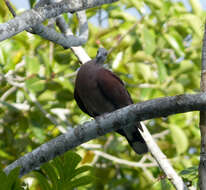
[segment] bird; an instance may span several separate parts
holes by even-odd
[[[77,104],[81,110],[90,116],[94,118],[103,114],[112,112],[123,107],[133,104],[133,102],[130,95],[126,89],[124,83],[119,77],[109,70],[103,67],[103,65],[107,57],[108,51],[104,48],[99,48],[95,58],[81,65],[76,77],[74,91],[74,98]],[[148,148],[145,142],[138,129],[138,128],[142,129],[140,122],[138,122],[133,126],[126,128],[122,127],[121,129],[116,130],[116,132],[125,137],[132,148],[137,154],[143,154],[148,152]]]

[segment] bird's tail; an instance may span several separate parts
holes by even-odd
[[[127,127],[117,130],[118,133],[125,137],[130,145],[137,154],[143,154],[148,152],[148,148],[146,144],[139,131],[138,132],[138,128],[142,129],[141,124],[139,123],[136,125],[131,127]]]

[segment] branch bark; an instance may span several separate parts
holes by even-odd
[[[182,113],[192,111],[206,111],[206,93],[198,93],[200,94],[191,95],[187,94],[155,99],[143,102],[136,104],[130,105],[109,114],[106,114],[93,120],[68,131],[68,132],[42,145],[33,151],[20,158],[11,164],[4,170],[7,174],[13,169],[19,166],[21,167],[20,176],[25,174],[40,166],[44,163],[65,152],[76,147],[81,144],[90,140],[98,137],[104,135],[109,132],[114,131],[123,127],[129,127],[138,121],[141,121],[158,117],[164,117],[168,116],[172,114]]]
[[[201,151],[200,155],[199,172],[199,182],[200,188],[201,190],[205,190],[206,188],[206,113],[205,111],[201,111],[200,114],[200,121],[199,125],[201,134]],[[200,87],[201,85],[201,91],[205,93],[206,91],[206,21],[205,24],[205,28],[203,41],[202,52],[202,58],[201,75],[201,82]]]
[[[87,62],[88,61],[92,60],[91,59],[82,47],[83,46],[77,46],[75,47],[74,46],[70,47],[71,49],[75,55],[79,60],[82,64]],[[73,34],[68,25],[62,16],[58,16],[56,19],[56,23],[60,30],[66,37],[69,36],[73,35]],[[83,11],[79,12],[78,11],[77,15],[80,21],[81,21],[82,14],[85,14],[85,12]]]
[[[47,5],[42,7],[34,8],[30,10],[24,12],[20,15],[17,16],[6,23],[2,24],[0,24],[0,41],[2,41],[11,37],[31,27],[35,27],[38,24],[49,18],[55,17],[63,13],[67,13],[68,12],[72,13],[94,7],[99,6],[105,4],[110,4],[110,3],[118,1],[119,0],[100,0],[102,1],[96,0],[65,0],[58,3],[54,3],[50,5]]]

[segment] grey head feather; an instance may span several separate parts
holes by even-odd
[[[106,49],[104,48],[99,48],[97,52],[96,59],[96,63],[99,64],[103,64],[105,61],[107,57],[108,53]]]

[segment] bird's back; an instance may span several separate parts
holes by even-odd
[[[75,84],[75,91],[76,97],[77,97],[82,100],[82,103],[85,108],[90,116],[95,117],[100,115],[104,113],[111,112],[115,110],[115,107],[110,102],[106,100],[106,98],[102,93],[98,83],[99,74],[99,70],[102,68],[99,65],[90,63],[83,64],[80,68],[79,72],[78,72]],[[77,98],[75,98],[77,102],[78,102]]]

